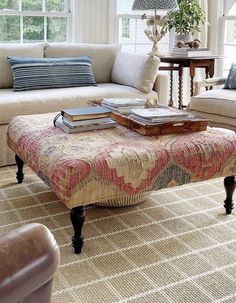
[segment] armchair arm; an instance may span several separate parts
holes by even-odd
[[[0,262],[1,266],[0,275],[0,303],[10,303],[20,302],[25,298],[52,279],[53,275],[58,268],[60,260],[60,255],[58,246],[50,231],[43,224],[27,224],[11,232],[0,239]]]
[[[163,105],[168,105],[169,91],[169,78],[168,73],[158,71],[158,74],[156,80],[154,84],[153,90],[157,92],[158,94],[158,103],[162,104]]]
[[[208,78],[201,81],[199,81],[195,82],[195,86],[194,95],[198,95],[199,94],[202,87],[210,87],[220,85],[224,85],[226,80],[226,78],[224,77],[216,77],[212,78]]]

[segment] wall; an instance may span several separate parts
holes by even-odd
[[[113,30],[114,23],[111,19],[115,18],[114,11],[114,2],[116,1],[110,0],[74,0],[72,4],[72,9],[75,13],[73,20],[74,31],[73,36],[73,42],[94,43],[106,43],[113,42],[114,39],[111,34]]]

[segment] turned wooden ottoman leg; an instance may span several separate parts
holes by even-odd
[[[236,186],[236,183],[235,176],[228,176],[230,177],[225,177],[224,181],[224,185],[226,193],[226,200],[224,202],[224,206],[226,210],[226,214],[231,214],[231,212],[233,208],[234,203],[233,202],[233,194],[235,190]]]
[[[71,209],[70,216],[74,231],[74,235],[72,238],[72,245],[74,249],[75,254],[80,254],[84,243],[84,238],[82,235],[82,230],[85,219],[86,214],[84,205],[79,207],[76,207]]]
[[[17,171],[16,175],[16,179],[17,179],[19,184],[22,183],[22,182],[24,178],[23,170],[24,162],[20,159],[18,155],[15,155],[15,158],[17,166],[18,171]]]

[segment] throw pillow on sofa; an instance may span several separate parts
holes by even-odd
[[[46,43],[45,50],[45,58],[71,57],[89,56],[91,59],[95,81],[98,83],[107,83],[111,82],[111,72],[117,55],[120,50],[120,45],[114,44],[92,44],[82,43],[84,44],[76,43]]]
[[[11,67],[8,62],[7,59],[8,56],[21,57],[21,56],[43,58],[44,56],[44,43],[28,43],[24,44],[16,43],[0,43],[0,89],[3,88],[12,88],[13,86],[13,80]]]
[[[13,91],[19,91],[54,88],[70,87],[87,86],[95,86],[96,84],[94,79],[90,57],[86,56],[70,58],[40,58],[8,57],[8,60],[12,67],[13,77],[14,82],[13,87]]]
[[[153,88],[157,75],[160,62],[160,58],[152,56],[135,54],[120,52],[118,54],[113,67],[112,74],[112,82],[119,84],[126,85],[136,88],[142,92],[149,93]]]
[[[234,63],[232,63],[230,68],[229,73],[224,86],[224,89],[236,89],[236,64]]]

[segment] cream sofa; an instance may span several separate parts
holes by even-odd
[[[168,80],[168,75],[159,73],[158,71],[159,59],[141,55],[121,53],[119,45],[67,44],[48,44],[40,43],[38,44],[0,44],[0,166],[9,165],[15,163],[14,156],[11,150],[7,147],[6,138],[6,132],[9,121],[16,115],[55,112],[67,108],[86,106],[88,100],[98,100],[107,97],[113,98],[118,97],[141,97],[145,98],[148,96],[156,97],[158,92],[158,99],[161,104],[167,104]],[[92,58],[93,71],[97,86],[63,88],[14,92],[12,88],[13,84],[12,73],[10,65],[7,60],[7,56],[28,57],[72,57],[86,55]],[[154,84],[150,87],[152,80]]]
[[[190,100],[188,107],[188,111],[206,118],[210,120],[210,125],[216,127],[221,127],[225,128],[230,129],[236,132],[236,90],[232,89],[222,89],[221,87],[225,82],[227,78],[211,78],[200,81],[196,83],[195,94]],[[207,88],[209,90],[202,91],[202,88]],[[217,89],[210,89],[208,88],[213,88],[215,85]]]

